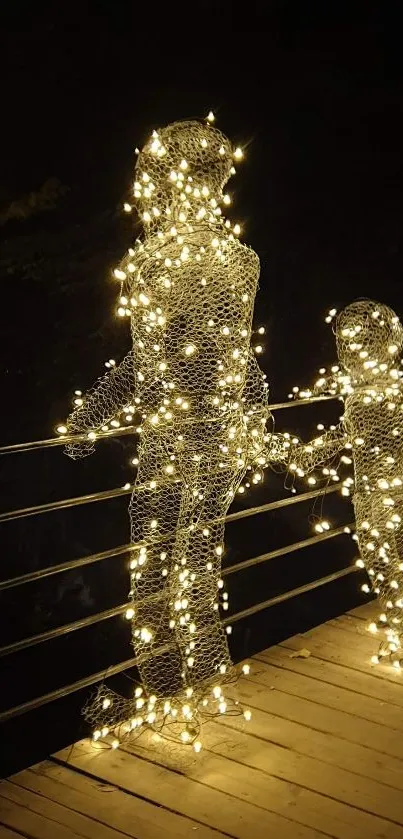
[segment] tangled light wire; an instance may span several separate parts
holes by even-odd
[[[369,300],[359,300],[349,305],[337,315],[333,309],[325,320],[334,324],[339,363],[327,374],[325,369],[320,369],[320,377],[311,390],[294,389],[294,395],[302,398],[326,392],[343,396],[344,413],[338,425],[321,434],[309,443],[294,447],[288,463],[292,475],[309,476],[308,483],[316,482],[313,472],[322,463],[337,465],[330,471],[327,465],[322,471],[326,476],[332,471],[338,479],[338,467],[353,465],[355,474],[342,481],[342,494],[352,496],[356,520],[356,535],[361,555],[357,562],[358,566],[366,569],[373,592],[377,595],[382,610],[377,621],[370,624],[369,630],[381,638],[378,654],[372,656],[372,663],[377,664],[385,655],[398,670],[403,660],[403,531],[402,526],[403,492],[403,396],[401,361],[403,342],[403,329],[398,317],[388,306]],[[367,593],[371,589],[366,582],[361,588]]]
[[[144,237],[131,248],[113,273],[121,285],[118,315],[130,319],[133,348],[119,366],[114,366],[77,405],[62,432],[88,434],[87,442],[69,442],[66,451],[74,459],[93,452],[98,431],[108,428],[122,410],[130,420],[135,412],[142,415],[137,477],[129,509],[132,542],[142,545],[132,553],[130,598],[133,604],[126,616],[131,622],[133,643],[142,681],[129,700],[102,686],[84,710],[97,739],[112,737],[115,747],[121,738],[149,726],[170,739],[202,748],[199,736],[202,718],[242,711],[230,688],[238,676],[230,658],[226,634],[220,619],[219,607],[228,608],[228,599],[220,577],[225,515],[248,470],[257,484],[268,461],[268,388],[251,347],[253,310],[259,275],[259,260],[254,251],[239,241],[240,228],[223,219],[220,205],[231,201],[222,191],[243,153],[209,122],[182,121],[154,132],[139,154],[135,170],[134,199],[144,224]],[[148,491],[136,493],[136,484],[148,486]],[[274,461],[276,444],[274,437],[270,456]]]

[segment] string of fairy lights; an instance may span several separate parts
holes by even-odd
[[[255,358],[262,350],[263,326],[253,332],[252,320],[259,273],[259,257],[238,239],[242,228],[224,217],[223,210],[232,200],[222,189],[244,155],[214,125],[211,111],[205,121],[182,121],[154,132],[137,156],[132,201],[125,202],[124,211],[130,213],[135,205],[144,226],[144,236],[136,241],[112,273],[121,286],[116,316],[130,320],[133,349],[119,365],[109,358],[106,373],[86,395],[76,390],[72,415],[57,431],[64,436],[87,434],[86,439],[67,440],[66,452],[74,459],[92,453],[98,435],[138,418],[139,448],[131,463],[138,469],[130,506],[131,540],[137,546],[130,561],[130,608],[126,611],[142,682],[128,699],[102,686],[83,711],[94,729],[94,738],[117,746],[122,738],[149,727],[171,740],[192,745],[199,752],[202,721],[218,714],[251,713],[242,709],[233,691],[239,673],[230,660],[227,637],[232,628],[221,624],[220,609],[228,610],[228,596],[220,573],[224,549],[224,518],[233,498],[261,480],[268,461],[268,386]],[[273,437],[270,452],[272,458],[280,444]],[[255,334],[258,340],[253,350],[250,342]],[[147,488],[139,497],[137,484]]]
[[[403,394],[401,360],[403,344],[403,329],[398,317],[387,305],[365,299],[352,303],[339,313],[332,309],[324,320],[334,327],[339,361],[328,370],[320,368],[319,377],[311,389],[293,388],[290,398],[303,399],[322,394],[338,395],[343,402],[344,412],[338,424],[325,430],[323,424],[317,426],[321,433],[308,443],[294,446],[288,462],[289,473],[295,478],[305,479],[310,487],[322,479],[340,481],[342,495],[348,498],[351,494],[355,512],[356,528],[353,538],[358,544],[360,555],[356,562],[357,566],[367,571],[368,579],[362,586],[363,592],[376,594],[380,607],[379,618],[368,625],[369,631],[380,638],[379,649],[371,658],[371,663],[389,662],[399,671],[403,662],[402,637],[403,603],[403,533],[402,526],[403,446]],[[330,528],[329,522],[319,521],[315,526],[317,533]]]
[[[318,426],[319,436],[305,445],[288,432],[274,435],[268,403],[268,385],[255,357],[264,350],[260,340],[265,328],[251,329],[259,272],[259,259],[240,239],[241,227],[223,216],[232,198],[222,190],[244,153],[214,127],[211,111],[205,121],[182,121],[155,131],[137,156],[132,200],[124,203],[124,212],[138,211],[145,230],[112,273],[121,286],[116,316],[129,319],[133,348],[119,365],[109,358],[106,373],[85,396],[76,389],[70,418],[56,429],[66,440],[66,451],[74,460],[92,453],[99,435],[132,423],[139,437],[138,451],[131,461],[137,472],[129,508],[132,543],[136,545],[130,561],[130,607],[126,612],[142,683],[126,698],[102,684],[83,712],[93,728],[93,739],[117,747],[123,738],[136,736],[148,728],[172,741],[190,745],[200,752],[202,722],[217,715],[241,713],[249,720],[251,711],[242,709],[234,690],[239,675],[230,658],[227,636],[232,629],[221,624],[220,609],[228,610],[228,597],[221,574],[225,515],[235,496],[262,480],[265,467],[277,463],[295,480],[304,478],[311,489],[317,482],[340,482],[341,495],[353,498],[360,555],[356,565],[367,569],[369,580],[362,589],[377,593],[383,611],[369,629],[383,638],[374,662],[387,655],[400,668],[403,585],[400,502],[403,473],[400,436],[403,431],[401,376],[396,362],[403,345],[403,330],[397,317],[388,307],[365,300],[353,304],[339,314],[332,308],[325,320],[335,326],[339,364],[321,369],[313,389],[294,388],[290,398],[307,399],[324,394],[338,397],[345,406],[339,425]],[[317,534],[327,532],[331,524],[321,517],[314,522]]]

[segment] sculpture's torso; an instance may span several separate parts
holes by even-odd
[[[400,489],[399,481],[403,481],[403,399],[399,393],[385,395],[387,384],[376,389],[371,396],[365,389],[357,390],[345,398],[344,426],[353,448],[355,471],[355,487],[357,493],[386,491],[389,487],[379,482],[387,481],[392,492]]]
[[[200,227],[183,237],[181,242],[174,240],[161,243],[157,237],[146,240],[144,251],[132,279],[131,298],[132,313],[131,327],[138,382],[137,392],[141,399],[141,409],[146,420],[159,413],[158,425],[164,421],[165,413],[175,425],[190,416],[197,421],[217,420],[225,414],[239,411],[248,376],[253,378],[256,392],[256,362],[250,358],[250,343],[253,309],[259,274],[259,260],[255,253],[236,239],[230,239],[222,227],[215,229]],[[259,370],[261,398],[264,394],[262,378]]]

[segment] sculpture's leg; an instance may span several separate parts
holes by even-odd
[[[361,555],[373,589],[377,592],[380,609],[380,615],[375,628],[380,634],[380,642],[379,653],[380,657],[402,654],[402,608],[398,604],[403,598],[403,570],[399,567],[402,562],[403,538],[402,526],[400,521],[401,499],[391,492],[390,500],[394,503],[389,506],[384,504],[385,493],[369,496],[355,496],[354,502]]]
[[[154,434],[142,441],[140,456],[140,463],[134,492],[130,503],[131,535],[132,543],[142,543],[131,555],[131,596],[135,613],[132,623],[133,642],[144,687],[148,695],[170,697],[183,687],[181,658],[170,623],[171,611],[170,603],[171,597],[169,570],[172,564],[172,554],[174,549],[182,491],[181,484],[170,480],[165,470],[168,460],[166,443]],[[147,489],[135,490],[145,484]]]
[[[172,571],[174,584],[177,585],[177,565],[181,574],[185,570],[188,583],[184,593],[184,607],[180,610],[175,632],[178,646],[182,656],[185,684],[199,691],[205,684],[230,678],[232,668],[226,633],[221,621],[219,611],[219,587],[225,523],[224,519],[233,496],[243,476],[243,472],[234,470],[233,466],[220,469],[219,460],[202,458],[200,465],[200,475],[197,484],[201,497],[193,498],[188,494],[187,505],[182,503],[181,517],[188,520],[187,540],[179,535],[175,548],[175,562]],[[189,530],[189,525],[196,525],[193,530]]]

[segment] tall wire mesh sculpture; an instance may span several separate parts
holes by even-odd
[[[130,701],[103,687],[86,711],[88,719],[97,726],[96,739],[124,722],[127,731],[147,723],[174,740],[193,743],[197,751],[201,717],[235,710],[225,688],[235,677],[219,609],[223,582],[220,575],[225,515],[248,469],[254,467],[258,479],[266,461],[267,384],[251,348],[252,317],[259,274],[259,257],[236,238],[240,227],[222,219],[220,203],[230,203],[222,191],[242,150],[234,150],[226,137],[210,124],[183,120],[154,132],[138,156],[133,193],[144,224],[144,239],[136,241],[113,274],[122,282],[118,314],[130,318],[133,349],[119,366],[113,368],[78,405],[67,422],[67,433],[88,434],[86,442],[69,442],[66,452],[75,459],[91,452],[98,432],[106,428],[118,411],[140,412],[142,421],[137,477],[130,505],[132,551],[130,597],[133,604],[130,614],[133,643],[143,684]]]
[[[387,655],[397,669],[403,656],[403,531],[402,527],[403,493],[403,401],[402,372],[399,368],[403,341],[403,329],[398,317],[388,306],[369,300],[359,300],[346,307],[334,321],[339,364],[332,368],[329,376],[323,368],[320,377],[311,391],[293,390],[301,398],[326,393],[342,395],[344,402],[344,414],[338,426],[332,428],[305,445],[294,447],[290,456],[290,470],[301,477],[311,474],[316,467],[327,462],[337,466],[332,471],[337,480],[338,466],[353,463],[355,476],[346,478],[342,484],[342,495],[350,495],[352,490],[356,522],[356,535],[362,557],[356,563],[367,571],[373,592],[377,595],[382,609],[379,620],[370,624],[369,629],[374,633],[382,632],[378,655],[371,657],[374,664]],[[331,323],[336,314],[333,309],[326,319]],[[370,591],[368,584],[363,584],[363,591]],[[322,471],[329,475],[329,467]]]

